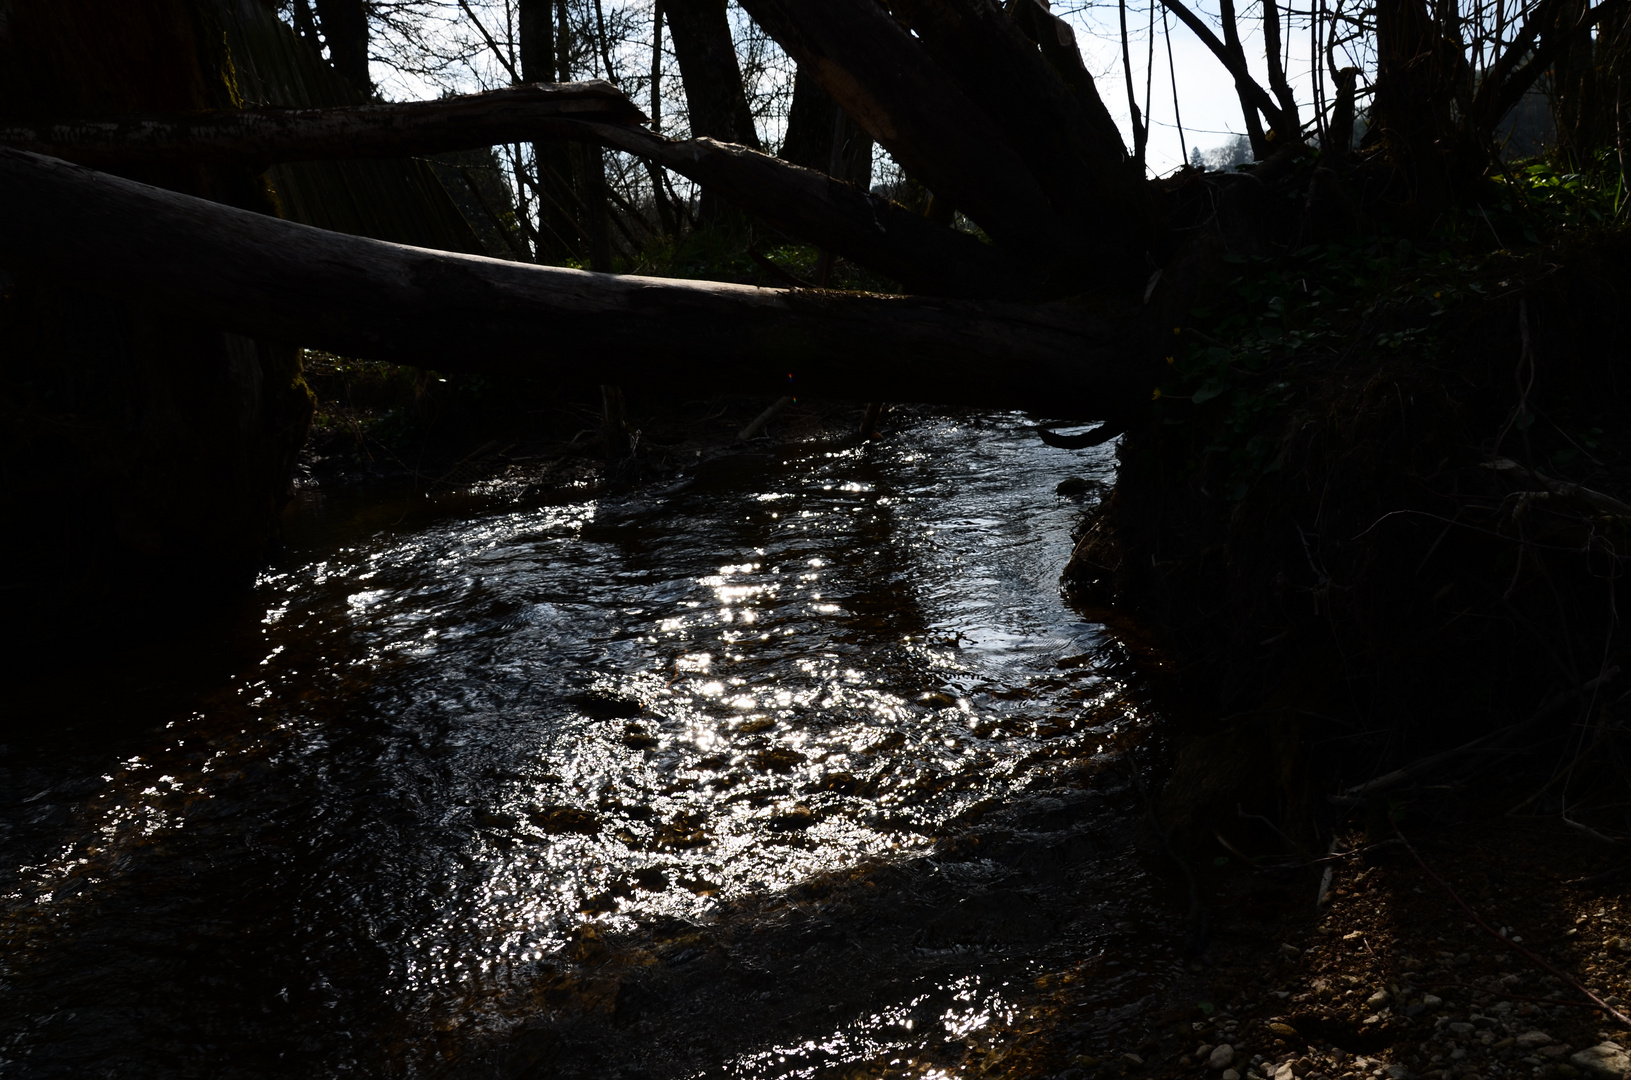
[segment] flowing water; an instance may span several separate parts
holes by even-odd
[[[1052,494],[1064,475],[1109,480],[1111,455],[1073,456],[1042,448],[1014,414],[921,415],[882,445],[717,459],[662,490],[544,504],[501,485],[441,502],[399,492],[308,497],[293,517],[290,553],[261,579],[249,612],[177,646],[128,641],[17,685],[1,751],[0,1076],[951,1075],[1073,981],[1091,1030],[1111,1032],[1173,968],[1172,914],[1132,845],[1140,812],[1117,757],[1145,725],[1111,640],[1057,594],[1076,509]]]

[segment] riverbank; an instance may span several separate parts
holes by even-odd
[[[1161,828],[1220,916],[1192,964],[1191,1000],[1170,1000],[1144,1044],[1103,1046],[1047,1068],[1098,1073],[1267,1076],[1288,1063],[1296,1077],[1610,1076],[1590,1052],[1605,1041],[1631,1046],[1623,1023],[1584,1006],[1576,992],[1484,933],[1395,837],[1395,820],[1427,864],[1488,921],[1606,998],[1626,995],[1624,879],[1594,877],[1624,867],[1631,732],[1624,672],[1631,664],[1621,626],[1631,488],[1631,442],[1624,430],[1626,338],[1619,298],[1630,285],[1623,235],[1574,233],[1516,254],[1384,242],[1306,250],[1279,260],[1237,257],[1196,308],[1174,316],[1174,360],[1149,418],[1123,438],[1114,495],[1084,522],[1066,580],[1079,596],[1140,624],[1168,656],[1190,714],[1204,718],[1180,745],[1173,774],[1156,799]],[[1264,864],[1317,860],[1303,871],[1264,871]],[[1314,905],[1324,867],[1333,875],[1324,906]]]

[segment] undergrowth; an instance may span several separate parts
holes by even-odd
[[[1514,290],[1514,280],[1531,277],[1547,249],[1571,241],[1586,242],[1613,229],[1629,203],[1617,156],[1606,150],[1581,171],[1568,171],[1547,159],[1519,163],[1488,181],[1488,199],[1448,221],[1429,240],[1416,241],[1383,233],[1342,242],[1308,245],[1276,257],[1229,255],[1222,261],[1235,272],[1173,332],[1168,376],[1154,393],[1157,422],[1167,426],[1197,424],[1207,429],[1207,439],[1195,447],[1189,465],[1198,472],[1208,465],[1201,459],[1219,455],[1228,458],[1227,497],[1238,502],[1260,478],[1284,467],[1283,448],[1270,433],[1327,366],[1361,343],[1375,361],[1433,365],[1465,330],[1452,315],[1466,306]],[[1566,444],[1548,450],[1547,463],[1562,467],[1599,448],[1605,430],[1598,424],[1560,432]],[[1537,420],[1532,410],[1520,410],[1513,423],[1521,433]],[[1503,235],[1522,241],[1516,250],[1497,243]]]
[[[1086,599],[1108,602],[1160,633],[1203,712],[1229,717],[1198,743],[1196,779],[1178,816],[1196,823],[1243,807],[1294,826],[1345,787],[1476,738],[1493,739],[1483,757],[1452,756],[1431,775],[1441,791],[1459,790],[1495,762],[1535,774],[1521,812],[1556,815],[1605,835],[1631,837],[1631,810],[1623,796],[1631,770],[1631,651],[1619,630],[1631,537],[1631,433],[1623,425],[1628,352],[1618,299],[1631,285],[1631,240],[1616,223],[1627,203],[1616,157],[1603,155],[1576,172],[1549,161],[1520,163],[1486,184],[1484,199],[1420,240],[1379,233],[1344,243],[1309,244],[1273,257],[1228,256],[1201,302],[1169,325],[1170,357],[1146,425],[1123,440],[1115,495],[1085,526],[1070,576]],[[1249,755],[1221,778],[1215,764]]]

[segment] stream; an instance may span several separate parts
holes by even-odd
[[[14,680],[0,759],[0,1077],[963,1076],[1049,1023],[1082,1042],[1059,1059],[1101,1052],[1177,974],[1182,910],[1140,832],[1145,807],[1129,778],[1127,749],[1159,736],[1119,643],[1058,595],[1078,506],[1055,497],[1055,484],[1074,474],[1102,486],[1113,477],[1113,448],[1072,455],[1041,446],[1020,414],[945,412],[912,416],[882,444],[724,456],[671,483],[621,495],[546,501],[499,480],[438,499],[395,489],[307,492],[291,513],[288,551],[241,608],[178,642],[121,638],[97,653]]]

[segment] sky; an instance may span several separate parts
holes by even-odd
[[[1241,108],[1230,77],[1206,47],[1188,29],[1169,16],[1173,64],[1169,67],[1157,8],[1151,134],[1146,163],[1153,175],[1165,175],[1183,164],[1173,106],[1172,71],[1176,71],[1179,110],[1188,147],[1206,150],[1221,146],[1244,132]],[[1117,7],[1054,3],[1054,11],[1074,24],[1085,63],[1097,80],[1099,93],[1120,127],[1129,148],[1133,141],[1121,61]],[[1287,73],[1305,122],[1311,115],[1311,83],[1307,26],[1290,34],[1291,60]],[[1240,8],[1242,45],[1259,84],[1268,86],[1259,8],[1256,4]],[[1148,5],[1142,0],[1129,0],[1128,21],[1134,40],[1131,49],[1136,86],[1142,110],[1147,49]],[[1218,26],[1215,3],[1191,3],[1212,26]]]
[[[1222,146],[1244,131],[1240,107],[1230,77],[1202,43],[1176,19],[1169,17],[1172,63],[1169,68],[1159,6],[1156,10],[1151,137],[1146,160],[1151,175],[1165,175],[1180,167],[1185,159],[1180,145],[1208,150]],[[1132,147],[1132,136],[1121,62],[1117,6],[1092,0],[1054,0],[1053,11],[1073,24],[1085,63],[1097,80],[1100,96],[1120,126],[1127,146]],[[1305,121],[1310,116],[1311,88],[1307,26],[1286,35],[1291,47],[1288,75]],[[1135,83],[1141,103],[1144,95],[1150,4],[1159,0],[1127,0]],[[1259,4],[1242,2],[1240,13],[1243,46],[1258,83],[1267,86]],[[390,98],[401,100],[439,97],[445,87],[408,78],[376,62],[375,75]],[[1190,0],[1191,5],[1214,27],[1218,26],[1215,0]],[[471,6],[502,23],[495,11],[496,0],[477,0]],[[478,80],[489,86],[508,82],[507,77],[495,69]],[[1184,136],[1181,142],[1173,106],[1173,68]],[[461,90],[480,89],[473,74],[455,88]],[[635,51],[650,47],[631,42]],[[636,70],[645,62],[631,58]],[[778,132],[766,132],[774,144]]]

